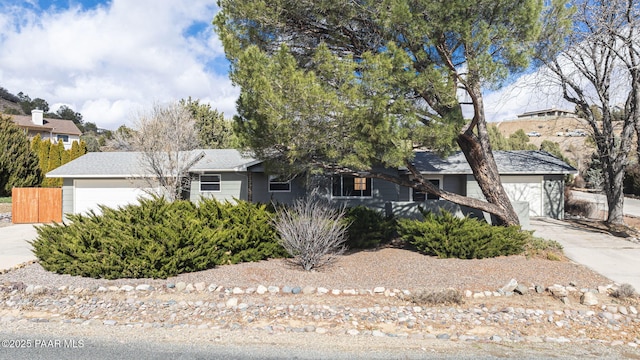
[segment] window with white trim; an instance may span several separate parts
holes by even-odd
[[[61,140],[65,143],[68,143],[69,141],[69,136],[67,135],[62,135],[58,134],[57,137],[58,142],[60,140]]]
[[[439,196],[432,194],[423,192],[414,188],[410,188],[412,189],[412,200],[415,202],[422,202],[428,200],[439,200],[440,198]],[[438,179],[429,179],[428,181],[435,186],[435,187],[440,188],[440,180]]]
[[[288,180],[282,177],[273,175],[269,175],[269,192],[290,192],[291,190],[291,181],[290,179]]]
[[[333,176],[332,181],[332,193],[333,197],[372,197],[372,179],[370,178],[347,176]]]
[[[200,175],[200,192],[219,192],[221,189],[221,175],[214,175],[208,174],[206,175]]]

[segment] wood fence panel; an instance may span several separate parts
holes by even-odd
[[[59,188],[12,188],[12,222],[17,224],[20,223],[25,223],[62,222],[62,190]]]
[[[41,223],[62,222],[62,188],[39,188],[38,211],[38,222]]]

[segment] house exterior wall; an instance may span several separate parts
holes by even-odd
[[[63,143],[65,150],[70,150],[74,141],[80,143],[80,136],[78,135],[63,134],[53,133],[49,131],[44,131],[29,129],[27,132],[27,136],[30,140],[40,134],[41,139],[51,141],[53,144],[58,142],[57,135],[68,135],[68,141]]]
[[[63,140],[63,143],[65,150],[70,150],[74,141],[80,143],[80,136],[76,135],[66,135],[68,136],[68,141],[64,142]],[[57,143],[57,136],[60,135],[65,135],[67,134],[58,134],[54,133],[52,139],[51,137],[51,141]]]
[[[191,201],[197,203],[202,198],[215,198],[220,201],[232,201],[235,199],[244,200],[248,200],[248,174],[245,172],[214,172],[202,174],[205,175],[221,175],[220,191],[200,191],[200,176],[197,174],[193,174],[191,178],[191,182],[189,198]]]
[[[64,178],[62,188],[62,212],[63,216],[67,214],[73,213],[74,209],[74,179],[70,178]]]
[[[350,207],[363,206],[388,213],[390,211],[388,203],[400,201],[401,186],[385,180],[372,178],[372,192],[371,196],[363,197],[341,197],[332,195],[332,180],[331,176],[325,176],[321,177],[316,177],[312,186],[316,186],[334,205]]]
[[[304,180],[301,176],[291,180],[290,191],[286,192],[282,191],[278,192],[269,192],[269,175],[262,172],[251,172],[252,182],[252,193],[251,200],[255,203],[272,203],[291,204],[296,199],[304,197],[307,192],[304,184]]]
[[[545,175],[543,185],[543,216],[544,216],[556,219],[564,219],[564,175]]]

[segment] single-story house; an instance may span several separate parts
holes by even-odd
[[[379,179],[348,176],[317,176],[310,178],[283,179],[267,173],[261,161],[231,149],[195,150],[201,156],[189,169],[190,187],[182,196],[195,202],[204,197],[214,197],[220,200],[238,199],[261,203],[275,202],[288,203],[306,194],[309,188],[317,188],[334,203],[350,206],[363,205],[390,213],[409,216],[417,211],[418,206],[425,208],[446,208],[451,211],[484,216],[474,209],[466,209],[407,187]],[[99,204],[115,207],[137,201],[138,197],[144,195],[149,182],[143,180],[153,175],[141,173],[141,154],[134,152],[96,152],[84,155],[48,173],[48,177],[63,178],[63,213],[81,213],[91,210],[97,210]],[[536,217],[540,216],[562,219],[564,204],[564,177],[569,174],[576,174],[577,170],[546,152],[536,151],[496,151],[494,154],[503,184],[523,223],[527,223],[530,216]],[[436,185],[445,190],[481,199],[483,196],[462,153],[456,153],[443,160],[432,152],[417,152],[414,161],[416,168]],[[411,178],[406,169],[386,169],[391,173],[404,177]]]
[[[11,115],[12,120],[17,126],[25,131],[30,140],[39,134],[42,139],[48,139],[53,143],[58,143],[61,139],[66,150],[70,150],[74,141],[79,143],[82,133],[73,121],[69,120],[44,118],[42,110],[34,109],[31,116],[15,115]]]

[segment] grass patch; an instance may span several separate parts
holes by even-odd
[[[8,204],[12,203],[12,197],[0,197],[0,203],[8,203]]]

